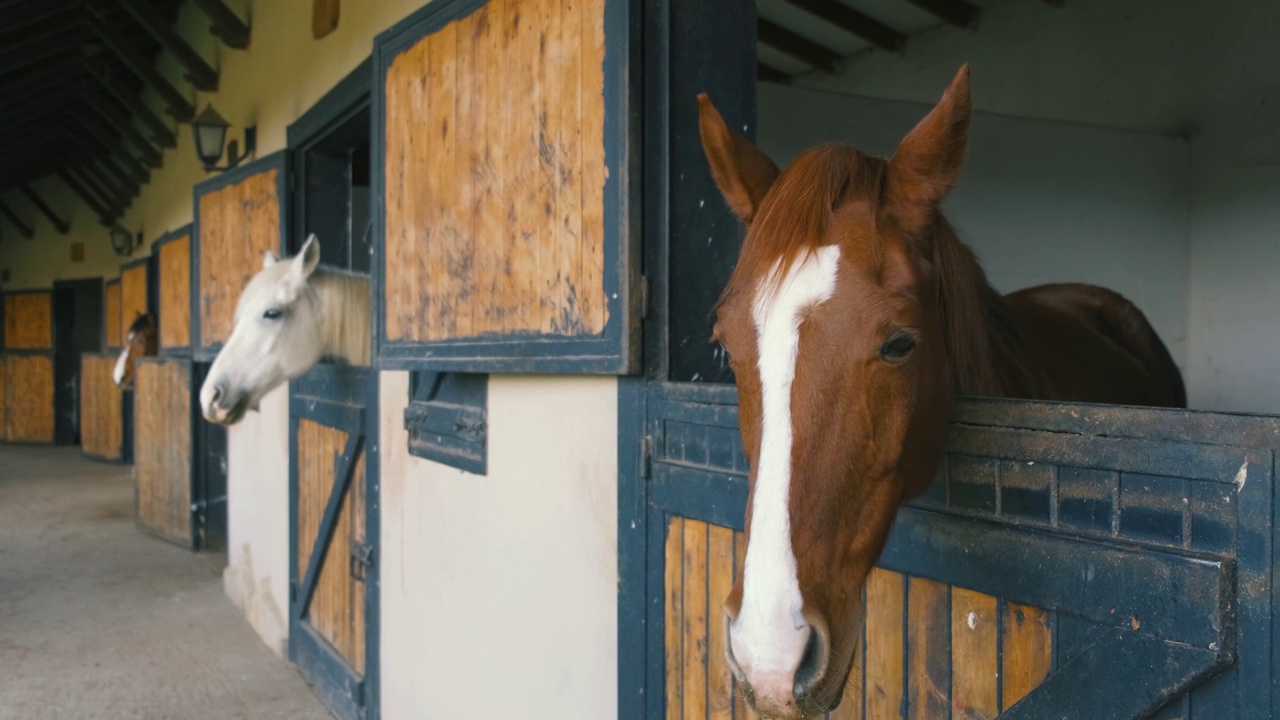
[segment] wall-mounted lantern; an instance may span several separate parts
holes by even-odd
[[[209,103],[204,110],[191,121],[197,154],[202,165],[206,171],[224,171],[232,169],[256,150],[256,126],[246,127],[244,135],[244,152],[238,154],[238,143],[233,138],[228,145],[228,165],[220,167],[216,165],[223,155],[229,124]]]
[[[142,233],[134,234],[119,225],[115,225],[109,232],[111,244],[114,251],[118,256],[127,257],[142,245],[143,240]]]

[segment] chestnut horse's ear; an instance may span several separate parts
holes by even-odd
[[[779,174],[779,169],[768,156],[740,135],[729,129],[706,93],[700,93],[698,97],[700,117],[699,124],[701,141],[715,181],[731,210],[745,223],[750,223],[756,213],[763,198]]]
[[[927,213],[945,198],[955,184],[965,160],[971,110],[969,68],[967,64],[962,66],[938,103],[901,142],[889,161],[888,188],[889,199],[896,207]]]

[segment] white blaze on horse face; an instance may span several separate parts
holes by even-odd
[[[121,352],[114,367],[113,374],[113,379],[116,385],[122,385],[127,365],[127,360],[132,342],[135,334],[131,332],[126,339]]]
[[[744,566],[743,597],[740,611],[729,631],[734,656],[758,699],[784,703],[791,700],[795,672],[802,660],[811,631],[801,614],[803,604],[792,543],[789,504],[793,434],[791,399],[799,348],[799,329],[806,311],[830,298],[835,289],[840,254],[839,246],[825,246],[797,261],[782,279],[776,278],[777,264],[761,285],[753,304],[753,317],[757,331],[758,361],[762,395],[762,426],[752,505],[752,527]]]

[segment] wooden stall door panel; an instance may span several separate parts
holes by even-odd
[[[54,384],[53,361],[51,357],[42,355],[30,356],[10,355],[6,363],[7,387],[6,399],[7,419],[7,439],[12,442],[33,443],[48,443],[54,440]]]
[[[476,11],[419,40],[391,61],[385,80],[385,333],[391,341],[437,341],[490,335],[535,334],[574,337],[600,335],[610,318],[605,286],[604,18],[605,0],[491,0]]]
[[[345,492],[310,603],[302,618],[323,637],[358,675],[364,675],[365,663],[364,601],[365,593],[363,582],[352,577],[349,564],[352,550],[365,540],[364,505],[365,461],[361,452],[350,485]],[[342,456],[348,440],[348,433],[308,419],[299,419],[297,433],[298,461],[298,574],[305,573],[311,559],[322,520],[335,480],[336,459]]]
[[[4,355],[0,355],[0,441],[8,441],[8,400],[9,396],[8,387],[9,382],[8,373],[8,356]]]
[[[135,462],[137,522],[144,530],[184,546],[192,545],[191,510],[191,365],[185,360],[145,360],[138,363],[134,405],[135,423]]]
[[[197,210],[199,241],[198,309],[199,315],[198,342],[201,347],[209,347],[226,342],[231,332],[235,305],[243,288],[262,267],[263,254],[267,251],[279,253],[281,245],[281,204],[278,192],[281,169],[272,167],[248,175],[233,184],[204,192],[197,187]]]
[[[52,294],[47,292],[24,292],[8,294],[4,299],[5,347],[10,350],[35,350],[52,348]]]
[[[122,314],[122,302],[121,283],[117,280],[105,284],[105,290],[104,311],[105,341],[107,348],[113,348],[120,347],[122,342],[121,322]]]
[[[159,253],[159,279],[160,323],[159,344],[161,348],[182,348],[190,345],[191,279],[191,250],[190,235],[184,235],[161,246]]]
[[[128,330],[139,314],[145,314],[148,310],[147,295],[148,291],[147,282],[147,265],[144,261],[125,269],[121,274],[121,327],[122,339],[127,336]]]
[[[90,456],[107,460],[120,460],[123,441],[122,392],[111,379],[116,358],[104,355],[86,354],[82,356],[81,387],[81,427],[82,451]]]
[[[1055,644],[1048,612],[1001,601],[996,597],[874,567],[866,586],[867,622],[840,705],[828,714],[829,720],[992,720],[1044,681],[1051,670]],[[665,550],[665,609],[666,717],[671,720],[753,718],[733,680],[726,661],[721,605],[740,569],[744,554],[742,533],[691,519],[674,517],[669,522]]]

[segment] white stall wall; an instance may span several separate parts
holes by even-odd
[[[612,718],[617,713],[617,380],[609,377],[491,377],[488,393],[488,474],[480,477],[408,455],[403,416],[408,396],[408,373],[381,372],[381,597],[382,717],[391,720],[418,718]]]
[[[1083,281],[1110,287],[1134,301],[1147,315],[1183,368],[1186,364],[1189,191],[1188,151],[1184,140],[1087,126],[976,114],[971,122],[969,153],[964,171],[945,207],[962,240],[977,252],[993,285],[1003,293],[1044,282]],[[821,141],[846,141],[869,153],[887,156],[932,106],[847,96],[761,83],[759,89],[758,142],[780,164]]]
[[[943,26],[911,37],[903,57],[870,51],[846,62],[837,75],[803,77],[798,83],[819,90],[933,104],[961,64],[970,63],[976,109],[1001,115],[1078,123],[1186,138],[1189,150],[1188,202],[1180,216],[1185,228],[1167,247],[1117,248],[1110,274],[1127,274],[1129,261],[1149,262],[1161,269],[1173,256],[1186,257],[1187,270],[1181,303],[1185,313],[1186,339],[1165,335],[1182,362],[1192,408],[1280,413],[1280,380],[1272,358],[1280,337],[1280,209],[1280,68],[1275,49],[1280,37],[1280,4],[1271,0],[1212,2],[1161,0],[1071,0],[1058,8],[1037,0],[1013,0],[987,8],[973,32]],[[1030,187],[1004,182],[1008,205],[1068,210],[1080,196],[1060,195],[1061,185],[1025,175],[1042,183]],[[1046,244],[1014,264],[1035,275],[1059,271],[1060,248]],[[1108,221],[1129,214],[1130,192],[1092,206],[1090,216]],[[995,257],[983,248],[979,226],[965,221],[965,235],[982,253],[989,269],[999,271]],[[1080,158],[1110,169],[1109,149],[1098,145]],[[951,206],[959,217],[969,209],[960,193]],[[1168,314],[1135,297],[1150,314]],[[1167,334],[1167,320],[1157,319],[1157,328]],[[1101,205],[1113,211],[1100,216],[1093,213]]]

